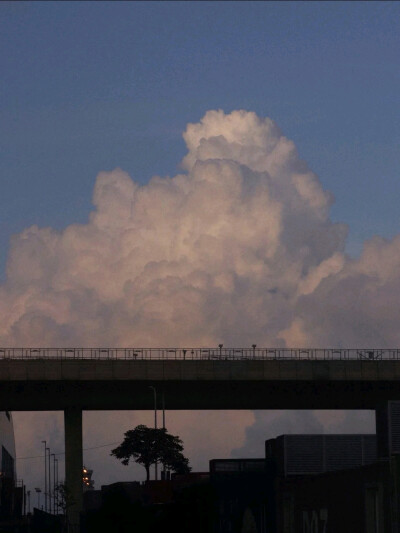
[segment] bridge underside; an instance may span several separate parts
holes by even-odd
[[[155,380],[147,381],[62,381],[7,381],[0,384],[0,406],[2,410],[19,411],[63,410],[73,407],[78,407],[83,410],[150,410],[154,408],[153,397],[149,388],[150,384],[156,388],[158,393],[164,393],[167,410],[214,410],[263,409],[373,409],[389,400],[400,400],[400,387],[398,381],[292,381],[273,380],[251,381],[219,380],[209,381],[159,381]]]
[[[12,411],[42,411],[63,410],[65,419],[66,481],[75,502],[68,511],[72,531],[78,531],[80,512],[82,508],[82,410],[154,410],[153,395],[149,387],[154,387],[158,394],[164,393],[166,410],[309,409],[376,409],[392,400],[400,400],[400,360],[282,360],[207,360],[101,360],[36,358],[32,359],[11,359],[6,352],[0,362],[0,409]]]

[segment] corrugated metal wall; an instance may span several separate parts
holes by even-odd
[[[376,435],[344,434],[342,435],[285,435],[266,441],[266,458],[276,460],[279,473],[286,475],[315,474],[360,466],[373,463],[377,459],[376,444]]]

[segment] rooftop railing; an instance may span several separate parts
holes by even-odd
[[[31,360],[41,360],[45,359],[60,360],[162,360],[214,360],[225,361],[248,360],[340,360],[344,361],[353,360],[400,360],[400,349],[353,349],[317,348],[313,349],[289,348],[258,348],[254,346],[250,348],[225,348],[221,346],[216,348],[0,348],[0,359]]]

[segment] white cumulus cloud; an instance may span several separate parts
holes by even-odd
[[[184,135],[189,151],[182,164],[187,171],[172,178],[153,177],[148,184],[140,186],[120,169],[98,174],[93,197],[94,209],[87,224],[70,226],[60,232],[47,228],[31,227],[13,238],[7,266],[7,282],[1,287],[0,330],[3,343],[9,345],[215,345],[220,342],[239,345],[283,343],[278,334],[291,320],[298,293],[314,291],[321,280],[342,266],[346,226],[329,221],[330,195],[323,190],[317,178],[299,157],[293,142],[285,138],[272,120],[259,118],[253,113],[238,111],[226,115],[221,111],[209,111],[199,124],[189,124]]]
[[[227,346],[269,345],[338,346],[381,346],[399,343],[400,237],[390,242],[377,238],[367,243],[360,259],[349,259],[344,253],[347,228],[345,224],[333,223],[328,216],[333,197],[322,188],[318,178],[300,157],[293,142],[285,137],[273,121],[245,111],[208,111],[199,123],[188,125],[184,135],[188,151],[182,162],[182,172],[171,178],[154,176],[146,185],[137,184],[121,168],[97,175],[93,197],[94,209],[87,223],[71,225],[61,231],[33,226],[12,238],[7,265],[7,279],[0,287],[0,337],[6,346],[215,346],[222,341]],[[245,445],[245,426],[254,422],[254,415],[249,413],[237,415],[241,430],[225,424],[226,443],[234,435],[233,449]],[[211,442],[210,427],[206,431],[207,417],[199,419]],[[182,433],[189,420],[187,415],[180,417]],[[197,452],[193,441],[192,454]]]

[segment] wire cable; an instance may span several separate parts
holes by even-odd
[[[120,444],[119,442],[113,442],[115,443],[110,443],[92,447],[84,448],[83,447],[83,451],[93,450],[102,448],[115,445]],[[31,459],[44,458],[44,455],[39,455],[37,456],[36,456],[17,457],[16,460],[26,460]],[[65,455],[65,452],[60,452],[53,454],[56,455]]]

